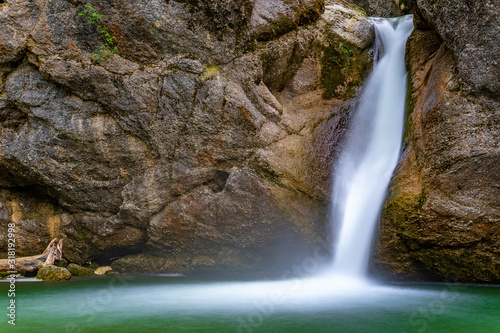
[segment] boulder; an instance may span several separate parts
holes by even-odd
[[[94,272],[97,275],[103,275],[107,274],[112,271],[112,268],[109,266],[102,266],[95,269]]]
[[[67,266],[68,271],[73,275],[78,276],[90,276],[94,275],[94,270],[90,268],[81,266],[73,263],[72,263]]]
[[[35,278],[50,282],[60,281],[67,280],[71,279],[71,273],[65,268],[61,267],[57,267],[53,265],[49,265],[43,267],[39,269]]]

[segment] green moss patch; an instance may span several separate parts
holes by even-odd
[[[279,37],[297,28],[297,24],[291,20],[287,16],[273,22],[270,29],[260,34],[257,39],[259,41],[269,41]]]
[[[71,279],[71,274],[66,268],[53,266],[54,265],[51,265],[40,268],[37,274],[36,278],[51,282]]]
[[[405,124],[405,130],[403,136],[403,141],[405,145],[408,145],[408,139],[410,131],[412,127],[412,114],[415,107],[415,101],[413,96],[414,90],[412,76],[412,71],[410,70],[408,71],[407,82],[406,107]]]
[[[94,274],[94,270],[90,268],[85,267],[72,263],[73,264],[69,264],[67,268],[69,272],[73,275],[78,276],[93,276]]]
[[[325,9],[324,1],[317,0],[312,7],[310,7],[302,12],[298,18],[293,20],[287,17],[283,17],[279,19],[272,22],[269,30],[259,34],[260,35],[256,37],[258,41],[269,41],[277,38],[295,29],[299,26],[307,25],[316,22],[324,11]]]
[[[351,97],[355,94],[355,89],[361,84],[368,74],[372,66],[371,60],[367,54],[362,52],[348,42],[343,40],[339,40],[336,38],[332,38],[328,46],[324,50],[324,55],[322,59],[321,84],[323,91],[323,98],[329,99],[334,97],[340,99],[347,99]]]

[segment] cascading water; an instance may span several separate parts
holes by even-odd
[[[400,153],[404,123],[406,88],[406,71],[404,57],[406,41],[413,29],[412,15],[389,19],[372,19],[376,30],[375,65],[363,91],[358,109],[353,119],[344,150],[340,158],[336,169],[333,193],[334,204],[332,213],[334,238],[334,253],[333,272],[339,275],[363,278],[366,274],[373,235],[378,217],[389,183]],[[379,52],[383,54],[379,59]]]

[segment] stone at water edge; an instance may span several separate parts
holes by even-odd
[[[58,267],[62,267],[67,268],[67,267],[69,264],[67,260],[63,258],[64,259],[59,260],[56,265]]]
[[[94,275],[94,270],[90,268],[85,267],[72,263],[73,264],[69,264],[67,268],[69,272],[71,272],[72,275],[81,276],[90,276]]]
[[[54,265],[51,265],[40,268],[37,274],[36,278],[39,279],[50,282],[60,281],[67,280],[71,279],[71,273],[66,268],[53,266]]]
[[[13,274],[12,274],[8,272],[0,272],[0,280],[5,280],[10,279]],[[14,275],[16,278],[21,276],[21,274],[14,274]]]
[[[94,273],[98,275],[103,275],[107,274],[107,273],[112,271],[112,268],[109,266],[101,266],[103,267],[99,267],[93,271],[95,272]]]

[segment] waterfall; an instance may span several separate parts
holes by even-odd
[[[340,275],[361,278],[366,275],[372,241],[379,215],[391,177],[399,158],[404,127],[405,105],[407,76],[404,58],[406,40],[413,30],[412,15],[398,18],[384,19],[376,18],[372,19],[376,32],[375,65],[365,85],[357,111],[353,117],[344,148],[335,171],[333,194],[332,226],[334,243],[333,273]]]

